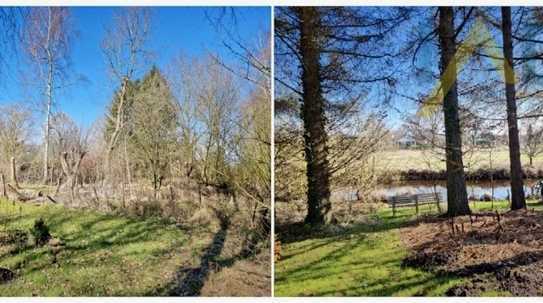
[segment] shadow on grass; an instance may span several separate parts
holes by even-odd
[[[401,245],[393,242],[399,241],[392,237],[393,232],[386,231],[385,234],[376,234],[349,239],[322,239],[311,241],[314,245],[303,243],[288,248],[288,258],[282,259],[276,269],[276,284],[279,288],[276,295],[296,296],[390,296],[402,294],[417,295],[428,295],[436,292],[437,288],[454,282],[458,277],[451,275],[434,274],[402,267],[401,263],[406,253]]]
[[[120,281],[114,281],[115,287],[108,284],[114,275],[119,276],[125,270],[134,271],[134,275],[147,274],[156,275],[162,260],[172,258],[181,245],[183,238],[176,239],[161,220],[138,220],[131,218],[53,207],[53,208],[26,206],[28,210],[18,217],[3,218],[2,225],[7,228],[21,227],[30,228],[34,220],[40,217],[44,218],[53,236],[61,239],[67,244],[59,255],[57,264],[53,264],[53,256],[48,246],[40,247],[26,247],[17,251],[3,253],[0,257],[4,264],[17,270],[18,276],[7,289],[10,294],[23,295],[51,293],[58,295],[95,295],[95,291],[100,295],[135,295],[147,292],[154,282],[158,286],[162,282],[158,280],[145,284],[138,283],[126,276]],[[59,276],[51,280],[48,285],[37,284],[33,281],[46,273],[58,273]],[[107,272],[100,272],[98,276],[89,273],[85,269],[107,268]],[[93,283],[99,290],[85,289],[86,284]],[[134,268],[126,268],[125,262],[133,262]],[[34,283],[32,287],[27,289],[27,283]],[[72,276],[75,272],[79,276]]]
[[[312,294],[312,296],[328,296],[362,294],[365,296],[380,296],[384,297],[393,296],[404,290],[412,288],[417,290],[412,296],[428,296],[428,293],[455,277],[451,276],[428,276],[424,277],[420,275],[416,275],[411,278],[400,281],[401,282],[395,281],[391,278],[385,278],[377,280],[373,283],[361,286],[346,287],[335,290],[319,292]]]
[[[199,296],[213,267],[217,267],[216,259],[219,257],[223,249],[230,224],[229,218],[218,216],[220,220],[220,229],[216,232],[210,245],[205,249],[200,261],[199,267],[193,268],[182,269],[178,272],[177,276],[182,278],[173,282],[175,286],[170,285],[166,287],[171,289],[166,293],[170,296]]]
[[[147,295],[187,296],[200,296],[205,285],[211,273],[217,273],[226,268],[231,267],[237,262],[243,260],[248,259],[258,252],[257,250],[254,254],[247,254],[242,248],[236,256],[225,259],[220,258],[224,247],[229,230],[231,226],[230,219],[218,210],[214,210],[217,217],[220,223],[220,229],[214,235],[211,242],[203,251],[198,267],[190,268],[180,268],[177,272],[174,279],[165,286],[154,290]]]
[[[352,224],[346,227],[341,227],[340,231],[335,230],[331,230],[327,227],[312,227],[302,222],[298,222],[286,224],[276,225],[276,231],[282,243],[286,244],[308,240],[325,239],[333,237],[339,238],[348,237],[353,234],[368,233],[378,233],[410,226],[419,222],[424,219],[428,218],[429,213],[422,213],[418,216],[406,209],[400,209],[394,217],[390,209],[386,209],[383,211],[368,215],[370,222],[364,223],[358,223]]]
[[[399,209],[394,217],[390,209],[381,209],[364,223],[350,225],[346,227],[336,226],[314,229],[299,223],[279,226],[279,236],[283,245],[281,259],[276,265],[276,296],[287,296],[379,296],[408,295],[412,296],[445,295],[450,288],[466,282],[474,275],[492,273],[503,269],[530,265],[543,259],[543,252],[518,254],[517,256],[499,262],[478,264],[453,271],[442,271],[403,265],[403,260],[410,254],[400,240],[400,229],[418,224],[445,220],[435,212],[427,212],[417,216],[412,209]],[[476,212],[476,216],[494,216],[496,211],[503,213],[508,211],[508,203],[494,202],[477,202],[472,209]],[[529,202],[528,207],[540,205]],[[460,245],[475,245],[466,242]],[[483,232],[480,236],[485,237]]]
[[[390,209],[384,209],[370,216],[366,223],[354,224],[344,227],[339,226],[311,229],[300,223],[280,227],[280,235],[283,249],[281,258],[276,267],[276,294],[290,296],[361,296],[424,295],[438,295],[443,293],[442,288],[457,282],[460,278],[453,275],[443,275],[436,273],[430,273],[415,269],[407,269],[402,266],[402,261],[408,253],[400,241],[398,230],[436,217],[437,213],[432,214],[422,213],[417,217],[412,210],[399,210],[394,217]]]

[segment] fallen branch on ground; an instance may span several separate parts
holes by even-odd
[[[7,186],[17,197],[17,200],[23,202],[42,202],[49,201],[56,204],[59,203],[49,195],[44,195],[42,191],[38,191],[34,196],[28,196],[18,191],[15,187],[8,183]]]

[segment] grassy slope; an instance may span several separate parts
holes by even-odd
[[[52,264],[52,255],[46,247],[24,250],[16,254],[11,254],[0,249],[0,267],[6,267],[16,271],[17,279],[7,284],[0,285],[0,295],[5,296],[134,296],[151,294],[153,290],[165,286],[172,278],[179,265],[187,262],[192,263],[198,260],[199,249],[207,243],[192,243],[193,251],[182,251],[179,247],[187,246],[188,236],[171,225],[167,225],[157,220],[133,220],[89,211],[71,210],[58,206],[36,206],[20,204],[13,206],[10,202],[0,201],[0,229],[29,229],[37,217],[42,217],[49,226],[52,235],[65,241],[66,247],[59,257],[59,264]]]
[[[275,294],[279,296],[413,296],[417,295],[432,296],[442,296],[453,285],[464,282],[459,278],[439,275],[412,268],[401,268],[402,259],[409,253],[401,244],[399,227],[413,218],[414,209],[404,208],[393,219],[390,208],[379,210],[375,223],[356,226],[346,232],[333,236],[319,235],[303,241],[282,244],[282,260],[275,264],[276,271]],[[490,209],[490,202],[477,202],[471,205],[472,209]],[[495,202],[493,207],[507,209],[507,202]],[[504,294],[492,293],[485,293],[489,296]]]

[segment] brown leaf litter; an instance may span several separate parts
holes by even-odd
[[[470,216],[464,216],[453,218],[424,218],[412,225],[401,229],[401,238],[403,243],[412,252],[404,261],[404,266],[412,266],[468,278],[470,280],[467,284],[453,287],[448,291],[448,295],[461,296],[467,296],[478,295],[485,291],[506,292],[516,296],[532,296],[543,295],[543,213],[530,210],[518,210],[501,214],[496,212],[477,213]]]

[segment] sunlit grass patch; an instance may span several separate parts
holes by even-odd
[[[282,261],[276,263],[276,295],[281,296],[408,296],[421,295],[432,296],[441,295],[454,284],[460,283],[461,279],[450,277],[440,277],[434,274],[411,268],[402,267],[401,263],[407,252],[400,242],[398,230],[394,229],[363,232],[355,229],[345,235],[321,239],[312,239],[283,245]]]
[[[93,211],[67,209],[61,206],[51,205],[34,206],[2,201],[0,205],[0,230],[21,229],[28,231],[36,219],[43,218],[48,226],[53,237],[62,239],[65,243],[65,247],[58,256],[58,262],[54,265],[53,256],[49,247],[27,248],[17,252],[0,250],[0,267],[6,267],[16,272],[16,279],[6,284],[0,285],[0,293],[4,296],[127,296],[146,295],[170,282],[181,263],[198,259],[197,255],[193,256],[180,248],[187,244],[188,237],[180,230],[157,219],[137,220],[98,213]]]
[[[416,218],[414,207],[398,208],[394,217],[391,208],[385,207],[378,210],[371,223],[354,226],[340,234],[327,235],[319,234],[302,241],[281,244],[281,260],[275,265],[275,295],[281,296],[443,296],[452,286],[464,283],[464,279],[458,277],[441,275],[415,268],[403,267],[401,263],[408,253],[400,239],[400,228]],[[509,207],[508,201],[497,201],[493,202],[470,202],[471,211],[507,211]],[[419,216],[426,214],[437,215],[437,208],[421,207]],[[542,209],[543,206],[533,201],[529,201],[528,208]],[[497,295],[488,292],[488,296]]]

